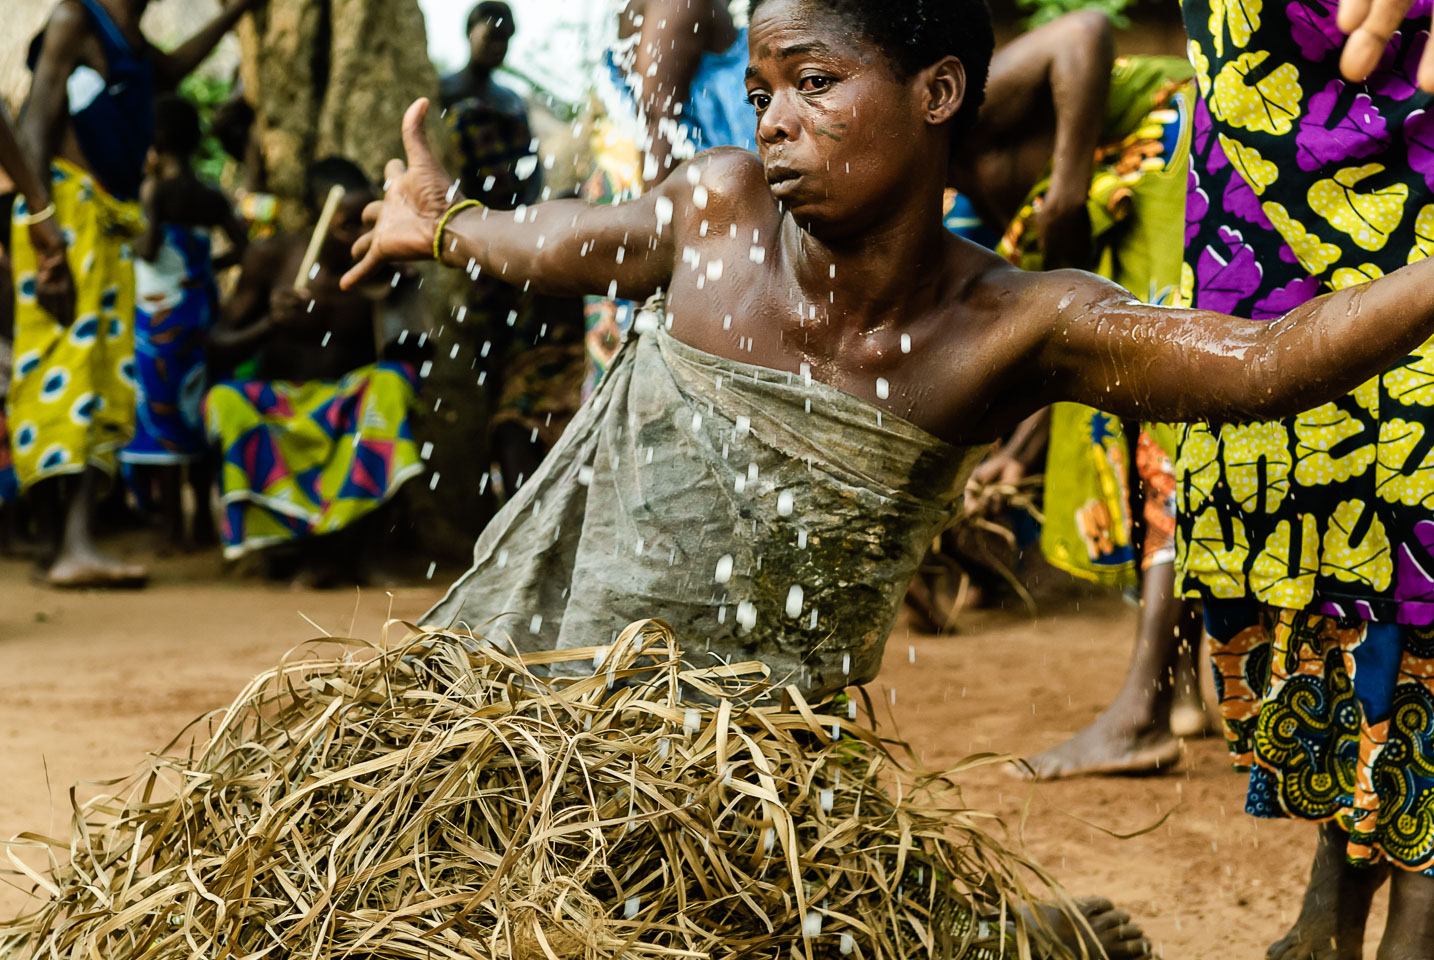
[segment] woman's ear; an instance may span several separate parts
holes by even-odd
[[[936,125],[944,124],[953,118],[964,101],[966,90],[966,75],[963,63],[956,57],[948,56],[922,71],[920,79],[925,95],[925,111],[927,124]]]

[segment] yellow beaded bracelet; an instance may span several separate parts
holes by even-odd
[[[434,260],[441,262],[442,258],[441,243],[444,232],[451,219],[459,213],[469,208],[480,208],[484,205],[479,201],[470,199],[451,206],[440,220],[435,231],[433,250]]]

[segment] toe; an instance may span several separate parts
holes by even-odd
[[[1115,929],[1125,926],[1134,926],[1130,924],[1131,916],[1123,910],[1113,909],[1094,915],[1087,915],[1093,928],[1098,932]]]
[[[1079,909],[1088,919],[1103,913],[1107,913],[1115,910],[1115,906],[1109,899],[1102,897],[1079,898],[1076,902]]]

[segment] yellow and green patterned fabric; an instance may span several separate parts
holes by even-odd
[[[1096,271],[1150,303],[1171,303],[1178,294],[1182,239],[1170,226],[1183,220],[1194,88],[1188,62],[1168,57],[1120,58],[1114,66],[1102,134],[1087,203],[1098,260]],[[1137,583],[1142,559],[1132,539],[1128,483],[1134,438],[1127,438],[1120,420],[1089,406],[1060,402],[1052,408],[1041,539],[1042,552],[1054,566],[1088,581],[1125,586]],[[1026,270],[1044,269],[1035,219],[1049,187],[1049,176],[1037,184],[998,244],[997,253]],[[1174,431],[1161,425],[1148,430],[1170,453],[1174,450]]]
[[[337,382],[229,381],[212,387],[205,401],[206,429],[221,455],[222,539],[228,559],[281,543],[340,531],[390,500],[404,483],[424,470],[407,416],[414,400],[415,371],[405,364],[383,362],[354,370]]]
[[[58,222],[68,243],[68,263],[75,284],[76,310],[72,324],[63,326],[39,304],[36,294],[37,257],[22,219],[28,212],[23,199],[17,200],[11,236],[16,299],[13,378],[6,403],[14,470],[21,491],[46,478],[78,473],[91,464],[113,474],[116,452],[130,442],[135,422],[134,317],[134,269],[129,243],[142,229],[139,206],[116,200],[76,165],[57,159],[51,167],[51,192]]]

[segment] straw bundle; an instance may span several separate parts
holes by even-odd
[[[916,958],[1028,955],[1025,925],[1011,908],[1028,897],[1023,878],[1050,879],[990,836],[991,820],[963,808],[950,778],[913,775],[842,700],[816,709],[789,688],[778,705],[752,705],[766,678],[759,663],[696,670],[682,663],[666,626],[653,622],[631,626],[613,647],[514,657],[466,637],[414,630],[392,650],[342,640],[329,658],[296,657],[253,681],[229,709],[210,718],[204,746],[157,757],[120,795],[77,806],[68,842],[25,835],[15,842],[47,845],[53,861],[44,874],[15,863],[49,898],[0,932],[4,957],[180,958],[338,957],[563,960],[570,958],[799,957]],[[541,677],[552,664],[596,659],[601,667],[579,680]]]

